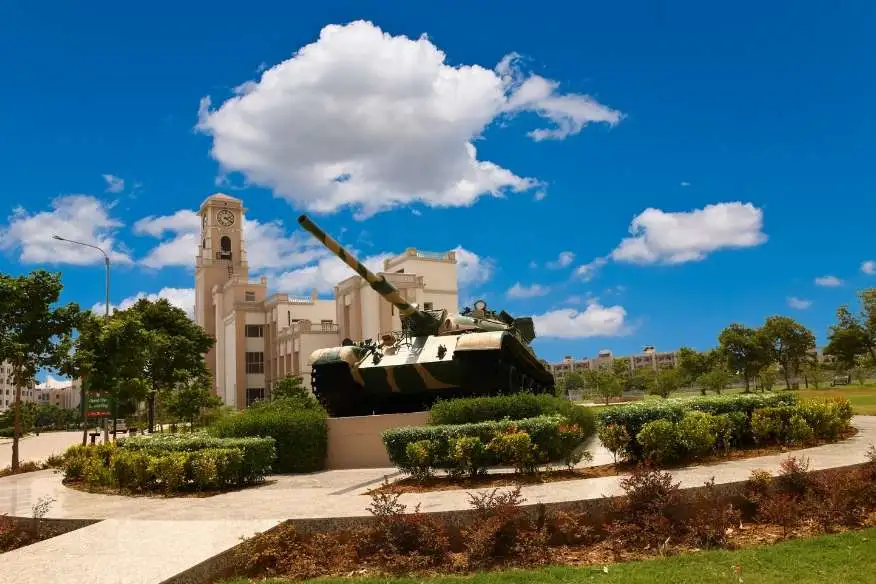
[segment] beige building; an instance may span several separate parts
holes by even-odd
[[[58,379],[54,379],[50,375],[44,383],[36,385],[36,402],[40,404],[50,404],[65,409],[79,409],[81,402],[81,384],[80,380]]]
[[[596,357],[590,358],[575,359],[571,356],[566,356],[562,362],[551,364],[550,368],[553,374],[558,379],[573,371],[582,372],[607,367],[612,367],[615,361],[622,360],[626,361],[631,372],[639,371],[645,369],[650,369],[654,371],[665,368],[673,368],[677,366],[677,352],[657,352],[653,346],[646,346],[641,353],[627,356],[615,357],[611,350],[600,350]]]
[[[397,310],[377,295],[360,276],[354,275],[335,286],[333,299],[320,299],[314,289],[308,297],[296,297],[285,294],[268,294],[267,278],[250,282],[243,228],[245,210],[241,200],[222,194],[214,194],[204,201],[199,211],[202,222],[202,234],[196,261],[194,318],[217,342],[206,356],[207,364],[214,379],[215,391],[227,405],[242,408],[269,396],[273,383],[288,375],[300,375],[308,388],[310,383],[309,355],[316,349],[340,345],[344,337],[355,341],[378,337],[383,333],[401,328]],[[411,248],[400,255],[385,261],[382,274],[401,291],[405,298],[425,308],[458,310],[457,273],[455,252],[427,253]]]
[[[15,386],[13,382],[12,367],[10,362],[0,362],[0,413],[13,406],[15,401]],[[21,397],[23,403],[33,403],[37,401],[37,391],[33,384],[25,388],[22,388]]]

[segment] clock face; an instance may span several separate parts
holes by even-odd
[[[235,217],[233,213],[225,209],[218,211],[216,218],[219,225],[226,227],[229,227],[233,225],[235,221]]]

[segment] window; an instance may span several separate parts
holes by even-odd
[[[245,352],[245,370],[247,374],[264,374],[264,352]]]
[[[431,302],[424,302],[423,309],[428,311],[429,310],[433,310],[433,303]]]
[[[252,338],[259,338],[264,337],[264,325],[245,325],[245,336]]]
[[[292,322],[291,315],[291,311],[287,311],[287,316],[288,326],[291,326]]]
[[[245,291],[245,301],[248,302],[255,302],[256,299],[254,291]]]
[[[265,388],[247,388],[246,393],[246,406],[248,407],[259,401],[263,401],[265,398]]]
[[[334,326],[333,320],[321,320],[321,325],[323,333],[324,332],[331,332],[333,329],[333,324]]]
[[[232,258],[231,245],[231,239],[227,236],[223,236],[220,240],[220,248],[219,255],[220,259],[224,259],[229,260]]]

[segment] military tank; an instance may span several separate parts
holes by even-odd
[[[524,391],[540,393],[553,391],[554,377],[533,351],[531,344],[536,335],[532,317],[515,318],[504,311],[496,312],[488,309],[485,301],[479,300],[459,313],[452,313],[445,309],[423,310],[407,301],[387,279],[372,272],[306,216],[301,215],[298,223],[366,281],[373,289],[398,310],[402,328],[377,339],[365,339],[359,343],[345,338],[341,346],[316,350],[309,356],[312,390],[331,415],[337,417],[420,411],[427,409],[439,398],[508,394]]]

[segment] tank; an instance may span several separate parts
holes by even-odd
[[[452,313],[445,309],[423,310],[407,301],[386,278],[371,271],[305,215],[298,218],[299,224],[366,281],[380,296],[395,307],[399,314],[402,328],[377,339],[366,339],[360,342],[344,339],[341,346],[316,350],[309,356],[312,390],[331,415],[337,417],[421,411],[429,408],[436,400],[457,397],[508,394],[524,391],[535,393],[553,392],[554,376],[530,346],[536,335],[532,317],[515,318],[504,311],[496,312],[488,309],[485,301],[479,300],[459,313]]]

